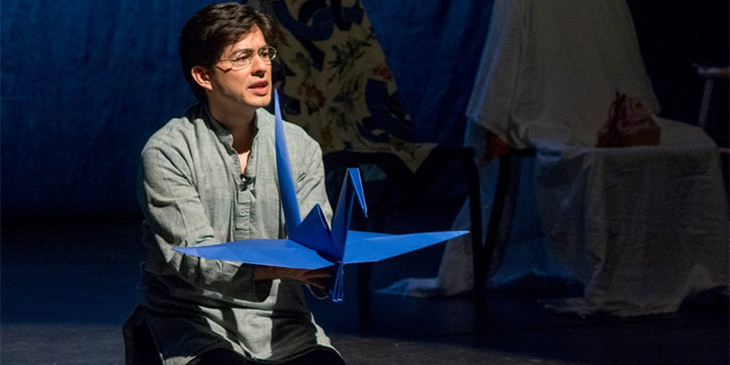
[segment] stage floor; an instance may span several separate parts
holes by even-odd
[[[565,294],[553,291],[487,291],[487,309],[481,314],[476,311],[471,296],[443,299],[404,298],[372,293],[370,331],[364,332],[359,322],[355,267],[347,267],[344,302],[336,303],[308,298],[315,316],[349,364],[729,364],[728,303],[693,303],[672,314],[627,319],[605,318],[582,319],[543,312],[537,300]],[[58,221],[36,222],[34,226],[13,222],[3,222],[0,261],[1,273],[0,364],[124,364],[121,324],[135,307],[139,265],[142,255],[139,220],[125,220],[67,223]],[[435,275],[442,250],[442,245],[374,265],[371,289],[380,288],[402,277],[426,277]]]

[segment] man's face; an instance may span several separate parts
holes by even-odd
[[[255,27],[239,41],[225,48],[219,62],[212,67],[211,78],[212,89],[208,94],[209,101],[222,103],[232,108],[246,106],[255,109],[266,106],[270,103],[272,91],[271,70],[271,62],[264,59],[257,54],[260,49],[267,46],[265,39],[259,28]],[[232,60],[253,56],[251,64],[240,70],[232,70]]]

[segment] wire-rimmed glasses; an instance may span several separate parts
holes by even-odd
[[[231,62],[231,70],[240,70],[246,68],[252,64],[254,56],[258,54],[266,64],[270,64],[275,57],[277,53],[276,49],[270,46],[266,46],[261,48],[257,52],[251,53],[244,53],[234,58],[230,59],[220,59],[220,61],[227,61]]]

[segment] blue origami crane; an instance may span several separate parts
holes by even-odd
[[[252,239],[205,246],[174,248],[178,252],[208,259],[239,262],[250,264],[305,269],[333,268],[333,276],[326,289],[333,301],[338,302],[343,299],[343,265],[376,262],[433,245],[469,233],[465,231],[444,231],[395,235],[348,230],[350,224],[353,204],[356,196],[363,213],[367,214],[360,171],[356,167],[347,169],[330,230],[320,205],[315,205],[302,222],[300,215],[285,137],[283,122],[281,117],[278,94],[275,90],[275,139],[278,181],[285,219],[288,239]]]

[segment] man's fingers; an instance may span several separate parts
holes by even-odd
[[[276,278],[283,279],[284,278],[296,280],[324,290],[325,286],[323,280],[332,277],[329,271],[325,269],[310,270],[304,269],[297,269],[281,267],[263,266],[257,266],[255,273],[255,280],[278,279]]]
[[[309,278],[315,279],[316,278],[330,278],[331,276],[330,272],[326,270],[320,269],[316,270],[310,270],[304,273],[304,277]]]

